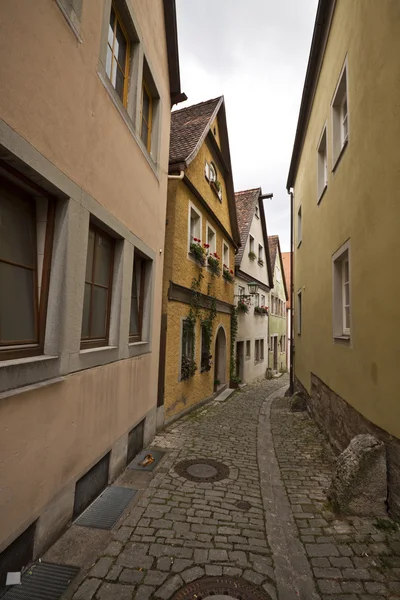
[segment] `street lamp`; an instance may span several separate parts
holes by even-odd
[[[258,284],[255,282],[251,282],[249,283],[248,284],[249,295],[253,295],[257,294],[258,290]]]

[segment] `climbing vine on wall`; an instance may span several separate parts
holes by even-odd
[[[235,341],[237,336],[238,328],[238,322],[237,309],[234,305],[231,312],[231,336],[230,359],[230,379],[234,382],[236,378],[235,367]]]

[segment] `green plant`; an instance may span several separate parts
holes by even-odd
[[[267,307],[263,307],[255,306],[254,311],[255,314],[264,315],[268,315],[268,309]]]
[[[201,246],[201,244],[200,240],[195,239],[190,245],[190,251],[194,258],[199,262],[201,266],[205,266],[206,253],[205,249]]]
[[[220,381],[219,379],[215,379],[214,381],[214,385],[216,386],[220,385]]]
[[[259,258],[258,260],[258,264],[261,266],[262,266],[264,265],[264,261],[263,260]]]
[[[181,380],[186,380],[192,377],[195,373],[197,369],[197,366],[193,358],[184,356],[182,356],[181,367]]]
[[[218,191],[221,191],[222,187],[221,182],[219,180],[215,180],[214,184]]]
[[[245,299],[239,298],[237,306],[237,311],[241,313],[246,313],[246,315],[249,311],[249,307],[248,304]]]
[[[230,283],[234,283],[234,273],[232,269],[230,269],[225,265],[223,265],[223,277],[226,281]]]
[[[208,265],[213,275],[218,276],[220,275],[220,260],[217,254],[215,252],[213,255],[209,255],[208,258]]]
[[[398,527],[397,523],[389,519],[379,518],[377,518],[375,523],[374,524],[376,528],[381,530],[384,531],[392,532],[397,531]]]
[[[249,259],[253,261],[256,259],[256,254],[252,251],[251,250],[248,254]]]
[[[235,375],[235,341],[237,336],[238,328],[238,311],[236,307],[232,307],[231,312],[231,328],[230,351],[230,377],[232,380]]]

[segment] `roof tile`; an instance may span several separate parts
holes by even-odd
[[[241,245],[235,258],[235,262],[236,266],[240,266],[242,259],[254,214],[255,206],[261,192],[261,188],[256,188],[248,190],[235,193],[236,208],[239,228],[241,243]]]

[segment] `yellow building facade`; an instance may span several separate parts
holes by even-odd
[[[389,482],[388,503],[393,516],[400,516],[400,409],[396,377],[398,354],[398,299],[400,286],[394,265],[399,248],[400,205],[398,201],[400,120],[399,115],[400,71],[399,63],[400,43],[400,5],[398,0],[374,1],[320,0],[287,187],[294,192],[293,207],[294,251],[293,295],[295,314],[293,343],[295,347],[294,373],[296,386],[309,394],[311,408],[318,423],[323,427],[338,450],[342,450],[356,434],[370,432],[387,443]]]
[[[231,316],[234,299],[233,275],[236,249],[240,243],[236,216],[224,103],[223,97],[173,112],[172,120],[164,266],[163,306],[158,406],[164,406],[164,421],[168,422],[200,402],[212,397],[228,385],[230,374],[231,330]]]

